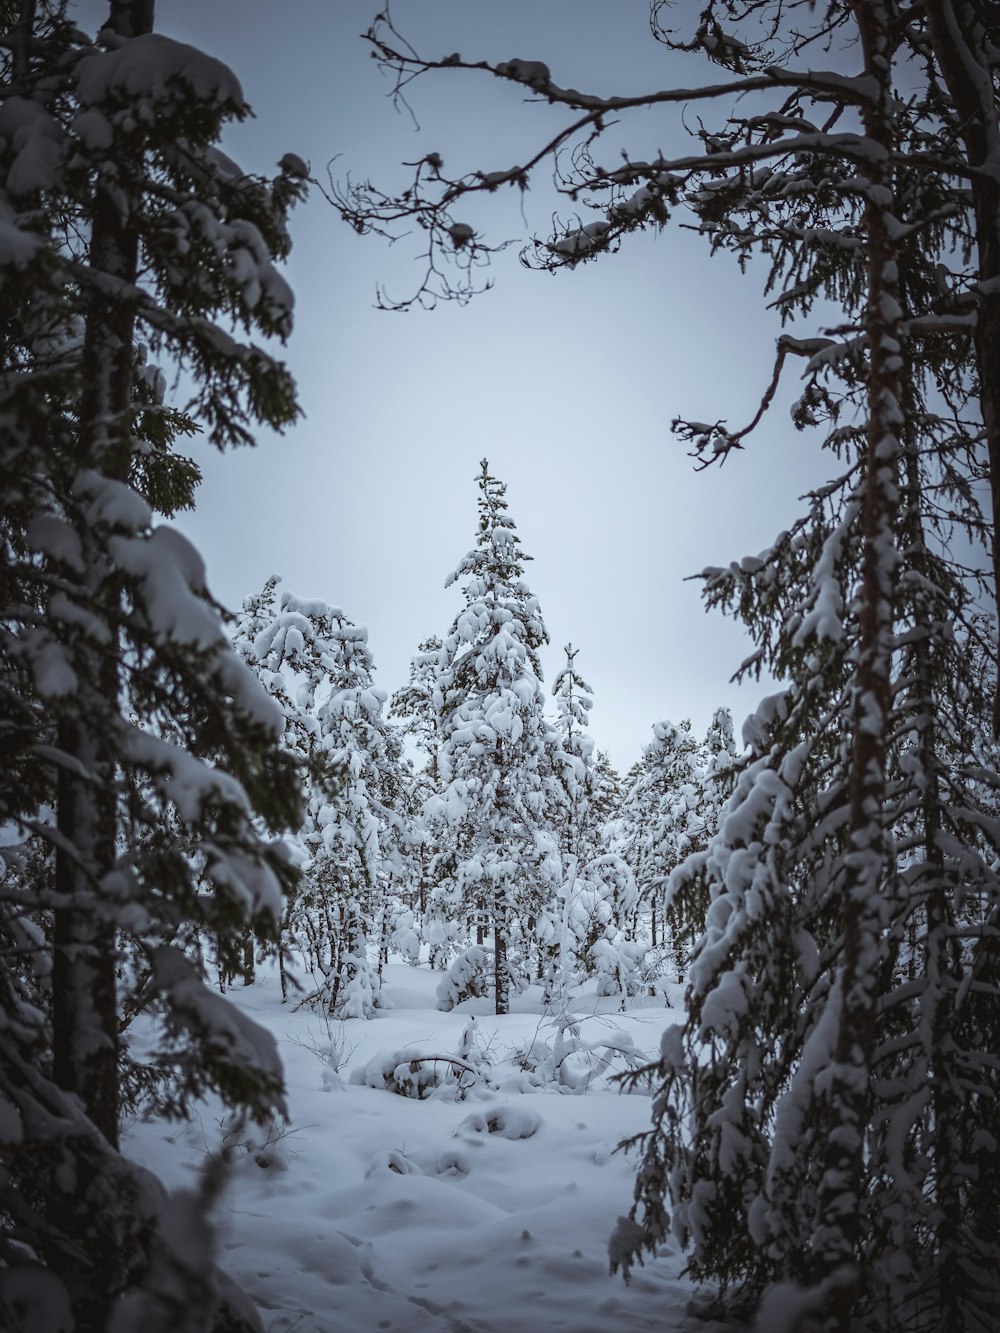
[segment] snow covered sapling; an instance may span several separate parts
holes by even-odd
[[[488,992],[489,982],[493,967],[493,961],[488,950],[482,946],[473,945],[461,952],[450,965],[446,974],[437,987],[436,994],[437,1009],[448,1012],[466,999],[484,997]]]
[[[364,1065],[351,1071],[350,1084],[385,1089],[400,1095],[420,1100],[431,1099],[461,1102],[471,1096],[488,1096],[496,1090],[491,1078],[491,1063],[487,1049],[481,1044],[475,1018],[470,1017],[463,1031],[457,1051],[451,1055],[412,1048],[403,1050],[379,1052]]]
[[[343,1021],[333,1022],[328,1015],[320,1011],[321,1028],[319,1032],[310,1031],[305,1038],[287,1038],[316,1057],[322,1068],[321,1076],[322,1086],[325,1091],[342,1090],[345,1086],[341,1071],[345,1069],[357,1047],[348,1039],[346,1026]]]
[[[513,1057],[515,1065],[526,1072],[531,1087],[544,1087],[550,1083],[560,1093],[585,1094],[600,1080],[612,1081],[625,1074],[638,1072],[647,1060],[629,1035],[616,1029],[605,1019],[590,1015],[592,1022],[609,1029],[589,1040],[582,1036],[582,1025],[588,1018],[566,1010],[540,1025],[531,1042],[515,1051]],[[544,1035],[547,1028],[553,1035]]]

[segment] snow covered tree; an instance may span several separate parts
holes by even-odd
[[[403,759],[400,740],[383,716],[386,693],[375,686],[366,628],[354,625],[340,609],[314,599],[303,600],[286,591],[269,619],[255,599],[249,602],[238,642],[253,638],[248,650],[263,681],[285,702],[285,745],[305,762],[310,779],[306,794],[306,820],[297,832],[303,855],[302,881],[287,916],[284,948],[296,947],[307,958],[320,983],[306,1002],[322,1005],[332,1017],[372,1017],[380,984],[378,957],[388,925],[387,895],[392,882],[405,878],[408,837],[404,822]]]
[[[0,9],[0,308],[0,492],[2,713],[0,936],[0,1095],[5,1168],[0,1186],[0,1313],[8,1326],[105,1328],[113,1306],[115,1330],[257,1326],[252,1314],[238,1316],[215,1266],[204,1209],[218,1182],[176,1202],[117,1153],[121,1063],[119,966],[142,965],[145,1006],[162,1021],[161,1065],[171,1069],[170,1109],[180,1115],[208,1089],[242,1113],[266,1119],[283,1098],[280,1063],[272,1039],[205,986],[197,953],[184,946],[190,930],[207,930],[237,968],[245,926],[273,935],[293,873],[275,834],[297,823],[300,809],[293,765],[276,749],[280,713],[231,650],[197,553],[178,532],[153,517],[190,503],[198,470],[174,446],[199,423],[218,447],[247,442],[256,423],[285,427],[297,416],[294,386],[284,366],[249,337],[284,338],[291,328],[291,296],[274,263],[287,253],[286,212],[303,191],[296,158],[273,181],[243,173],[214,147],[224,123],[249,114],[239,83],[225,65],[152,31],[152,2],[112,0],[103,32],[93,42],[73,24],[61,0],[30,2]],[[182,414],[162,402],[164,379],[151,359],[189,368],[194,400]],[[177,1241],[185,1228],[204,1242],[191,1250]]]
[[[411,886],[410,906],[419,908],[422,925],[427,908],[435,850],[430,831],[423,817],[423,809],[437,790],[439,782],[438,761],[440,719],[438,712],[439,699],[438,678],[441,665],[442,639],[432,636],[420,643],[417,652],[411,660],[408,683],[392,695],[389,717],[396,719],[402,736],[410,741],[418,753],[418,763],[404,774],[411,832],[411,852],[410,863],[415,879],[415,886]]]
[[[449,912],[475,924],[481,944],[486,932],[492,932],[496,1013],[508,1013],[511,980],[531,976],[532,928],[559,881],[559,846],[546,821],[557,780],[552,768],[553,742],[551,727],[544,717],[538,649],[548,638],[537,600],[523,578],[524,555],[513,523],[508,516],[504,484],[491,475],[484,459],[479,474],[479,527],[477,543],[447,581],[463,580],[464,605],[444,642],[439,680],[441,729],[440,794],[431,800],[428,811],[437,845],[435,896]]]
[[[758,710],[719,837],[683,871],[702,880],[710,917],[691,969],[690,1021],[665,1034],[652,1132],[645,1140],[635,1208],[612,1242],[617,1264],[659,1244],[671,1224],[691,1251],[690,1270],[719,1287],[728,1309],[759,1306],[762,1328],[988,1328],[998,1319],[996,1231],[985,1221],[991,1173],[973,1162],[971,1126],[995,1101],[996,1070],[974,1053],[990,1023],[974,994],[998,998],[991,925],[997,903],[991,766],[980,766],[989,724],[970,676],[976,599],[998,589],[957,556],[956,534],[998,549],[976,501],[979,478],[998,484],[997,272],[1000,224],[992,159],[997,138],[997,25],[979,4],[835,0],[818,11],[709,1],[688,41],[666,27],[667,4],[653,4],[653,35],[674,52],[688,51],[723,68],[717,79],[625,97],[593,95],[556,81],[541,61],[425,60],[381,14],[367,36],[400,90],[435,69],[474,68],[566,111],[566,123],[513,166],[447,177],[439,152],[418,162],[404,192],[384,194],[368,184],[341,194],[338,206],[354,227],[387,233],[420,219],[428,263],[416,301],[469,296],[492,248],[459,214],[466,201],[509,185],[525,191],[539,163],[556,160],[556,184],[577,214],[523,252],[527,263],[567,269],[615,250],[629,234],[686,211],[713,247],[749,267],[762,255],[774,306],[791,322],[825,299],[837,308],[836,328],[778,339],[774,376],[748,428],[679,420],[674,425],[702,466],[725,459],[765,417],[789,357],[806,362],[794,424],[821,432],[835,476],[809,498],[809,511],[764,554],[708,575],[708,599],[738,612],[758,641],[758,658],[786,687]],[[662,151],[601,164],[601,138],[632,111],[682,106],[692,114],[656,126]],[[707,128],[708,104],[721,106],[719,127]],[[984,914],[966,914],[971,884]],[[829,69],[815,67],[818,50],[831,53]]]
[[[408,683],[392,694],[390,714],[399,720],[402,734],[410,739],[418,751],[432,783],[437,781],[437,762],[439,719],[436,701],[442,646],[442,640],[437,636],[432,636],[420,643],[417,652],[411,660]]]
[[[575,663],[579,651],[569,644],[565,646],[566,664],[554,681],[552,691],[557,704],[556,729],[560,744],[558,760],[565,794],[565,814],[560,823],[560,842],[564,854],[584,863],[596,852],[592,831],[591,798],[594,785],[594,743],[587,731],[590,711],[593,705],[593,691],[577,673]]]
[[[329,640],[333,649],[328,661],[331,690],[318,709],[322,747],[332,766],[344,775],[336,793],[309,802],[314,829],[307,837],[314,860],[307,874],[316,894],[335,906],[338,920],[332,939],[331,966],[323,987],[323,1001],[331,1016],[371,1018],[380,985],[379,958],[387,925],[387,896],[391,882],[404,879],[407,836],[403,820],[402,753],[401,742],[382,715],[387,693],[373,685],[373,660],[367,645],[367,629],[353,625],[337,607],[329,611],[333,624]],[[376,953],[374,968],[369,953],[368,944],[373,942]]]
[[[664,921],[669,931],[678,974],[685,975],[692,950],[704,930],[709,901],[705,891],[695,892],[696,880],[683,872],[688,857],[703,850],[710,839],[718,833],[723,811],[734,788],[737,763],[731,715],[727,709],[718,709],[714,714],[705,739],[693,764],[690,756],[674,779],[666,810],[661,805],[664,839],[668,852],[664,867],[665,880],[661,887]]]
[[[654,947],[667,942],[668,927],[665,911],[665,887],[670,874],[689,854],[701,847],[706,827],[702,806],[702,755],[687,718],[678,725],[665,721],[653,725],[653,740],[644,747],[642,761],[637,767],[635,780],[622,805],[623,828],[620,833],[622,852],[636,878],[640,899],[648,905],[651,941]],[[690,928],[676,916],[671,923],[671,944],[678,975],[684,975]]]
[[[969,666],[953,656],[957,643],[974,641],[975,575],[952,557],[956,530],[987,538],[969,478],[979,472],[975,437],[963,415],[971,399],[967,369],[945,342],[926,349],[904,382],[891,349],[935,299],[925,256],[896,246],[902,217],[915,228],[936,215],[935,183],[901,170],[855,221],[869,243],[868,268],[855,298],[867,315],[867,331],[833,373],[823,369],[800,401],[803,423],[824,422],[827,445],[844,459],[842,474],[811,497],[810,513],[762,556],[709,574],[709,598],[736,607],[758,637],[761,661],[792,684],[760,709],[748,735],[752,752],[713,846],[678,873],[710,900],[709,927],[692,967],[691,1022],[664,1038],[664,1083],[637,1188],[648,1234],[662,1234],[664,1180],[670,1177],[675,1230],[693,1245],[693,1270],[726,1283],[729,1303],[756,1300],[771,1282],[761,1322],[814,1318],[839,1327],[989,1327],[998,1299],[986,1275],[997,1253],[976,1202],[982,1178],[970,1162],[968,1127],[983,1111],[954,1000],[972,980],[960,963],[966,884],[981,884],[992,901],[995,850],[977,829],[992,803],[964,777],[989,727],[980,696],[971,706]],[[901,111],[890,116],[884,99],[867,110],[872,143],[898,145],[923,136]],[[888,33],[862,22],[865,57],[887,79]],[[787,259],[801,294],[802,256],[790,247]],[[812,371],[826,366],[829,345],[816,348]]]
[[[591,810],[594,781],[594,743],[586,731],[593,702],[591,689],[577,672],[575,662],[578,651],[569,644],[565,646],[566,664],[552,684],[557,708],[553,736],[552,768],[559,781],[552,788],[554,802],[547,816],[556,832],[560,849],[561,882],[557,893],[537,919],[540,977],[547,1002],[552,1000],[585,971],[593,971],[591,951],[613,914],[605,903],[600,884],[586,882],[586,865],[599,854]]]
[[[618,817],[622,799],[622,779],[612,764],[607,751],[598,748],[594,763],[594,772],[590,800],[590,821],[594,834],[603,848],[606,840],[605,826]]]

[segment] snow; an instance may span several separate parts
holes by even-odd
[[[326,1024],[315,1013],[281,1005],[278,977],[262,968],[254,985],[229,992],[242,1015],[271,1032],[285,1063],[290,1121],[229,1134],[229,1182],[218,1214],[221,1265],[257,1305],[268,1333],[408,1333],[417,1330],[535,1333],[542,1328],[578,1333],[616,1333],[623,1328],[671,1333],[682,1328],[692,1288],[679,1275],[681,1256],[670,1251],[635,1273],[629,1286],[609,1275],[609,1241],[632,1201],[634,1163],[614,1150],[620,1139],[648,1128],[649,1097],[620,1094],[596,1073],[583,1093],[531,1075],[514,1061],[516,1053],[555,1048],[561,1039],[552,1016],[542,1011],[539,987],[511,999],[513,1014],[495,1018],[489,998],[467,999],[448,1014],[435,1009],[438,972],[393,961],[386,968],[382,996],[393,1008],[380,1009],[373,1021]],[[188,1190],[207,1152],[220,1152],[217,1105],[205,1103],[197,1120],[179,1127],[156,1120],[132,1125],[125,1135],[125,1151],[158,1172],[174,1192]],[[617,1013],[617,1000],[598,1000],[592,988],[571,998],[581,1029],[592,1042],[655,1055],[663,1026],[679,1016],[658,997]],[[474,1096],[462,1090],[470,1078],[439,1079],[432,1096],[388,1091],[384,1075],[416,1053],[450,1057],[474,1070],[490,1066],[491,1088],[480,1078]],[[129,1032],[138,1046],[147,1034],[141,1018]]]
[[[221,802],[230,805],[249,815],[252,810],[242,785],[231,775],[214,767],[175,744],[134,728],[125,733],[122,741],[124,756],[130,761],[151,771],[166,775],[165,790],[184,822],[195,823],[203,818],[205,808]]]
[[[58,184],[63,161],[62,133],[56,120],[38,102],[15,96],[6,99],[0,109],[0,140],[7,140],[15,153],[4,180],[4,190],[13,196],[25,196],[52,188]],[[23,247],[27,242],[27,237],[13,250],[14,262],[23,262],[25,254]],[[41,245],[38,237],[32,237],[32,252]]]
[[[216,1060],[237,1067],[256,1069],[276,1080],[280,1078],[281,1063],[273,1036],[241,1009],[228,1003],[223,996],[210,990],[202,980],[194,964],[176,947],[164,945],[151,950],[150,959],[156,990],[169,995],[172,1008],[172,1020],[178,1027],[190,1026],[202,1029],[211,1043]]]
[[[531,87],[543,90],[549,85],[551,77],[549,68],[544,62],[519,59],[514,59],[497,65],[496,71],[499,76],[523,83]]]
[[[17,225],[14,212],[6,202],[0,199],[0,268],[21,268],[28,264],[43,247],[40,239],[23,230]]]
[[[159,34],[145,34],[124,43],[116,50],[86,55],[77,66],[77,89],[80,100],[85,106],[94,106],[103,102],[128,102],[130,113],[145,121],[156,114],[157,107],[191,100],[241,109],[245,106],[241,87],[235,75],[223,64],[193,47]]]

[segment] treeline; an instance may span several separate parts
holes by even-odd
[[[547,1004],[563,1001],[568,988],[594,976],[598,994],[631,996],[665,978],[681,979],[704,920],[705,895],[671,888],[671,875],[690,853],[706,848],[734,782],[736,761],[729,713],[718,711],[704,740],[696,740],[689,723],[658,723],[641,759],[623,780],[587,733],[593,698],[570,644],[548,708],[537,650],[549,640],[537,599],[524,578],[525,555],[506,506],[505,488],[482,461],[477,542],[448,580],[460,584],[463,603],[445,636],[426,639],[412,659],[408,683],[391,697],[377,687],[366,632],[335,606],[296,597],[272,579],[243,606],[234,643],[285,716],[282,746],[303,773],[305,819],[292,843],[301,878],[285,909],[278,952],[284,994],[341,1018],[370,1018],[377,1007],[383,965],[391,952],[448,971],[441,1004],[492,991],[497,1013],[507,1013],[512,994],[537,981]]]

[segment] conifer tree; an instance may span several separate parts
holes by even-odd
[[[438,848],[439,900],[493,938],[496,1013],[508,1013],[511,979],[529,978],[533,965],[531,928],[559,882],[558,844],[546,824],[554,787],[552,731],[543,714],[539,648],[548,638],[539,607],[523,576],[524,553],[507,509],[504,484],[491,475],[484,459],[479,474],[479,529],[476,544],[447,581],[463,580],[464,605],[444,642],[440,680],[441,746],[439,764],[442,793],[431,802],[429,811]]]
[[[648,905],[652,945],[666,944],[668,931],[665,890],[670,873],[691,853],[700,847],[706,826],[702,805],[702,756],[687,718],[678,725],[665,721],[653,725],[653,740],[645,746],[636,779],[622,806],[627,832],[623,852],[637,880],[640,899]],[[684,975],[690,926],[676,916],[670,922],[671,946],[678,975]]]
[[[993,1175],[972,1162],[970,1125],[996,1104],[995,1073],[973,1050],[991,1024],[975,996],[996,997],[994,846],[993,777],[978,766],[988,721],[957,646],[976,659],[975,599],[999,590],[951,553],[956,531],[998,549],[977,505],[976,479],[997,474],[996,276],[1000,225],[992,160],[997,136],[996,25],[977,4],[830,3],[808,20],[753,0],[741,6],[709,2],[688,41],[666,27],[667,4],[653,4],[653,35],[672,51],[698,53],[722,68],[717,80],[626,97],[582,93],[537,61],[426,60],[380,15],[368,37],[400,87],[433,70],[469,66],[567,110],[566,125],[512,166],[449,179],[436,152],[420,163],[404,194],[381,194],[368,184],[340,196],[341,213],[358,228],[386,231],[420,218],[429,261],[417,299],[468,298],[491,246],[459,215],[464,199],[510,185],[524,191],[539,163],[558,159],[556,182],[577,215],[525,250],[526,263],[566,269],[614,251],[630,233],[687,211],[714,251],[765,259],[771,301],[787,322],[807,316],[821,298],[838,307],[838,327],[779,338],[773,378],[748,428],[679,420],[673,424],[702,467],[724,460],[764,418],[789,358],[804,358],[804,388],[792,412],[799,429],[817,429],[831,455],[831,481],[809,497],[808,513],[761,555],[707,575],[708,599],[736,611],[757,638],[757,657],[784,685],[759,708],[746,734],[749,750],[714,844],[677,874],[702,880],[709,920],[691,969],[689,1022],[665,1034],[652,1132],[645,1140],[634,1211],[612,1240],[615,1264],[657,1247],[671,1225],[690,1250],[690,1270],[719,1289],[726,1310],[758,1306],[761,1328],[987,1328],[997,1321],[997,1242],[983,1206]],[[693,113],[661,133],[669,149],[601,165],[600,138],[633,110],[683,105]],[[970,921],[966,885],[976,884],[986,915]],[[720,104],[722,125],[706,127],[708,105]],[[831,68],[816,67],[818,50],[832,50]]]
[[[389,717],[397,719],[401,734],[413,744],[418,753],[418,764],[403,775],[407,785],[406,799],[411,829],[411,865],[416,882],[410,898],[419,909],[422,925],[428,904],[428,895],[431,885],[431,869],[436,853],[429,828],[423,814],[426,804],[436,793],[439,783],[438,761],[440,720],[439,715],[440,694],[438,684],[441,661],[442,639],[432,636],[420,643],[417,652],[411,660],[408,683],[392,695]]]
[[[578,864],[586,862],[593,853],[591,798],[594,785],[594,743],[587,731],[590,711],[593,705],[593,691],[577,673],[575,663],[579,651],[568,644],[565,648],[566,664],[554,681],[552,691],[557,703],[556,730],[559,740],[558,762],[566,798],[559,803],[564,806],[564,816],[560,821],[560,842],[564,855],[573,857]]]
[[[678,974],[685,975],[692,950],[704,931],[710,901],[703,887],[696,891],[695,886],[699,881],[688,873],[689,864],[718,832],[724,810],[734,788],[737,763],[731,715],[727,709],[717,709],[695,762],[685,766],[665,828],[669,851],[662,890],[665,925],[669,928]]]
[[[0,1322],[104,1328],[113,1304],[117,1329],[203,1328],[237,1316],[216,1272],[204,1210],[218,1182],[169,1208],[154,1180],[119,1157],[119,959],[139,960],[148,978],[145,1001],[162,1026],[161,1064],[172,1069],[174,1114],[211,1089],[239,1112],[267,1119],[283,1097],[280,1064],[271,1038],[206,988],[197,954],[184,947],[188,929],[206,929],[237,969],[245,926],[273,935],[293,873],[274,834],[298,822],[298,792],[293,767],[275,747],[281,715],[230,649],[197,552],[154,514],[189,505],[198,471],[174,446],[197,422],[219,448],[250,441],[255,424],[285,427],[297,416],[294,386],[284,366],[250,337],[285,337],[291,328],[291,296],[274,263],[287,254],[286,210],[303,193],[299,161],[290,157],[275,181],[242,173],[214,147],[224,124],[249,114],[240,86],[229,69],[192,48],[153,33],[150,0],[111,0],[108,23],[93,42],[73,24],[61,0],[38,0],[2,10],[0,137],[0,474],[2,718],[5,758],[0,775],[0,821],[19,841],[5,841],[0,907],[0,984],[5,1023],[0,1045],[4,1170],[0,1193]],[[189,367],[195,399],[185,414],[165,406],[156,361]],[[176,1243],[185,1226],[205,1238],[191,1250]],[[25,970],[21,945],[31,937],[35,968]]]
[[[400,720],[401,733],[410,739],[417,749],[423,761],[423,766],[432,784],[437,782],[437,761],[439,722],[439,691],[438,680],[441,663],[442,640],[437,636],[431,636],[419,644],[417,652],[411,660],[408,683],[392,694],[390,715]]]
[[[557,708],[553,737],[553,769],[560,781],[553,788],[554,802],[547,818],[558,832],[561,860],[561,883],[549,907],[541,912],[537,925],[539,940],[539,969],[546,1001],[551,1001],[582,973],[594,971],[593,948],[614,915],[602,891],[604,886],[598,875],[593,882],[587,879],[587,865],[598,853],[591,804],[595,778],[593,741],[586,732],[593,703],[592,690],[577,672],[575,662],[578,651],[569,644],[565,646],[566,664],[552,684]]]
[[[590,801],[591,825],[598,846],[603,848],[607,842],[606,826],[618,817],[622,799],[622,779],[612,764],[607,751],[598,748],[594,762],[594,774]]]
[[[285,947],[296,946],[321,980],[305,1002],[322,1005],[332,1017],[371,1018],[376,1007],[380,975],[377,958],[388,923],[388,895],[391,883],[405,879],[409,839],[404,822],[403,761],[401,742],[383,716],[386,693],[374,685],[372,656],[367,646],[367,630],[352,623],[341,610],[314,599],[300,599],[285,591],[271,620],[257,611],[257,599],[251,600],[239,638],[245,641],[256,628],[250,649],[260,676],[285,703],[285,745],[305,762],[310,778],[306,794],[306,819],[297,834],[304,862],[301,885],[287,917]]]

